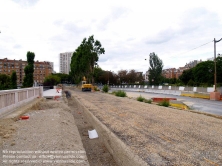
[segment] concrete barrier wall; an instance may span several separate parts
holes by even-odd
[[[124,88],[122,89],[126,88],[134,91],[136,90],[136,91],[143,90],[147,91],[146,90],[150,91],[148,90],[154,90],[156,94],[157,92],[158,94],[158,91],[166,90],[177,91],[193,92],[208,93],[212,92],[213,90],[214,92],[214,88],[212,87],[191,87],[185,86],[187,87],[179,86],[157,86],[151,85],[153,86],[147,85],[116,85],[112,86],[109,87],[113,88]],[[217,89],[221,94],[222,92],[222,87],[218,87]],[[171,93],[170,91],[169,93]]]
[[[129,91],[145,92],[156,93],[169,94],[181,96],[186,96],[200,98],[209,99],[210,92],[214,91],[214,88],[212,87],[194,87],[170,86],[157,86],[151,85],[153,86],[147,85],[116,85],[112,86],[110,86],[111,88],[116,89],[122,89],[122,90],[126,89]],[[221,93],[222,94],[222,87],[217,87],[217,91]],[[221,96],[222,99],[222,95]]]
[[[41,97],[43,92],[40,92],[44,90],[43,89],[42,87],[34,87],[30,88],[19,89],[7,90],[1,90],[0,93],[0,116],[7,113],[7,111],[8,111],[23,104],[32,100],[37,97]]]

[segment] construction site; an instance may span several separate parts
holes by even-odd
[[[108,166],[132,166],[139,165],[143,166],[147,165],[156,166],[183,165],[198,166],[196,165],[217,166],[222,165],[222,116],[210,116],[192,111],[182,109],[163,107],[156,104],[150,104],[142,102],[138,102],[134,97],[129,96],[123,98],[99,91],[82,92],[80,89],[72,87],[65,87],[62,91],[56,92],[60,95],[56,97],[38,97],[24,105],[17,108],[11,113],[1,117],[0,124],[0,137],[2,165],[86,165],[97,166],[101,165]],[[89,131],[96,130],[98,136],[93,139],[89,139]]]

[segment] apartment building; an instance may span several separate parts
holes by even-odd
[[[27,64],[28,64],[27,61],[19,60],[10,60],[6,58],[2,59],[0,59],[0,72],[1,74],[5,74],[10,76],[11,75],[13,70],[16,72],[17,78],[17,83],[18,85],[22,85],[23,80],[25,75],[24,69]],[[41,62],[39,61],[35,61],[34,64],[34,74],[33,72],[34,82],[41,84],[43,83],[45,78],[53,72],[53,68],[51,62],[47,62],[45,61]]]
[[[195,60],[193,61],[192,61],[188,63],[185,63],[187,64],[183,67],[179,67],[178,69],[174,68],[170,68],[162,70],[162,75],[166,78],[177,78],[178,80],[179,76],[181,76],[184,70],[187,70],[196,66],[198,63],[202,62],[202,60]]]
[[[71,59],[73,52],[67,52],[63,53],[60,53],[59,56],[60,70],[59,68],[60,73],[69,74],[69,73],[71,69],[70,70]]]
[[[166,78],[175,78],[176,68],[167,68],[169,69],[162,70],[162,75]]]

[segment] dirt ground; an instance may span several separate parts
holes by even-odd
[[[37,105],[36,106],[24,114],[30,117],[26,120],[1,119],[1,125],[0,129],[2,141],[1,152],[1,160],[3,165],[71,165],[78,165],[85,166],[89,165],[88,162],[85,150],[83,147],[82,142],[69,107],[62,101],[45,100]]]
[[[106,94],[98,92],[84,93],[78,90],[72,90],[72,95],[77,99],[95,116],[123,141],[131,150],[145,161],[149,165],[205,165],[213,165],[217,166],[222,165],[222,120],[217,118],[176,109],[158,106],[156,105],[138,102],[134,99],[116,97],[110,94]]]
[[[44,100],[36,104],[24,113],[31,118],[27,120],[23,120],[15,118],[6,118],[0,119],[0,144],[1,146],[0,151],[1,161],[7,161],[2,165],[75,165],[108,166],[116,166],[116,164],[112,157],[102,142],[99,138],[89,140],[88,131],[93,129],[92,125],[87,122],[81,109],[80,110],[73,99],[63,100]],[[77,158],[67,158],[80,162],[78,163],[69,162],[71,163],[50,163],[50,161],[56,162],[52,157],[55,156],[55,152],[60,152],[69,152],[68,154],[59,154],[65,156],[74,154],[70,152],[82,151],[83,153],[78,154]],[[25,155],[29,158],[20,158],[16,161],[9,163],[9,160],[16,159],[21,155]],[[43,162],[42,156],[45,155],[44,161],[49,163],[40,163]],[[30,159],[32,155],[36,155],[36,158]],[[30,164],[31,160],[38,162]],[[9,158],[10,155],[17,158]],[[26,154],[22,152],[28,151]],[[66,157],[65,161],[67,161]]]
[[[190,112],[139,102],[131,98],[120,98],[112,95],[99,92],[81,92],[79,89],[68,89],[72,97],[67,100],[62,100],[58,101],[48,100],[43,101],[36,105],[25,114],[31,118],[27,120],[11,119],[0,119],[0,152],[1,160],[12,160],[15,156],[21,163],[3,163],[3,165],[70,165],[113,166],[117,165],[113,158],[107,150],[100,138],[89,140],[87,131],[93,129],[93,124],[88,123],[83,111],[78,106],[73,98],[79,101],[95,116],[114,133],[118,136],[118,138],[132,150],[132,153],[136,154],[141,158],[149,165],[161,166],[168,165],[191,165],[217,166],[222,165],[222,120],[216,118]],[[80,163],[49,163],[55,160],[55,156],[60,154],[60,158],[66,156],[64,160],[71,159]],[[41,156],[41,160],[48,163],[24,163],[28,160],[35,160],[34,155],[38,158]]]

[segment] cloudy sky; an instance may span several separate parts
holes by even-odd
[[[50,61],[54,62],[54,70],[59,73],[59,53],[74,51],[80,44],[84,38],[94,35],[94,38],[100,41],[105,49],[105,54],[100,56],[98,65],[104,70],[110,70],[116,72],[122,69],[128,70],[133,69],[144,72],[149,68],[149,62],[144,59],[148,59],[151,52],[155,52],[163,62],[165,68],[175,67],[176,68],[183,66],[190,61],[211,58],[214,54],[214,47],[213,39],[218,40],[222,38],[222,3],[218,0],[213,1],[197,0],[187,1],[169,0],[130,0],[126,1],[120,0],[55,0],[0,0],[0,58],[17,59],[21,59],[26,60],[26,55],[27,51],[31,51],[35,53],[35,60],[44,61]],[[217,43],[217,53],[222,54],[222,41]]]

